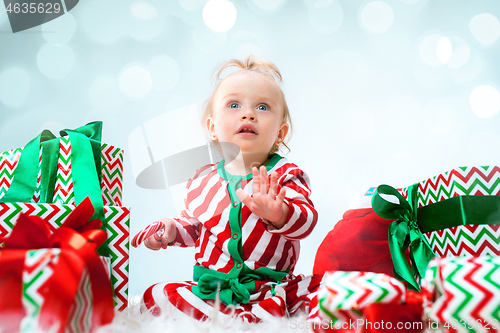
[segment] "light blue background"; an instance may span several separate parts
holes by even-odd
[[[472,1],[458,0],[387,0],[383,1],[335,0],[271,0],[232,0],[237,14],[234,26],[224,32],[214,32],[204,22],[202,13],[207,0],[182,0],[176,1],[82,0],[70,13],[44,25],[13,35],[5,11],[0,8],[0,151],[22,146],[43,129],[75,128],[94,120],[104,121],[103,141],[125,148],[123,204],[131,207],[131,236],[158,218],[177,214],[169,190],[147,190],[136,186],[128,151],[128,136],[150,119],[194,103],[199,110],[212,89],[210,78],[216,63],[235,57],[244,58],[249,54],[264,57],[276,63],[284,76],[284,90],[292,115],[294,130],[288,158],[308,172],[312,182],[313,200],[319,213],[318,226],[310,237],[302,243],[302,252],[296,273],[311,273],[315,252],[324,236],[341,217],[353,198],[382,183],[403,187],[458,166],[500,164],[500,124],[499,105],[500,49],[498,21],[500,2],[493,0]],[[130,250],[130,296],[138,296],[154,282],[192,279],[193,249],[170,249],[154,253],[144,248]],[[476,88],[488,85],[487,96],[479,95],[490,115],[480,107],[473,110]],[[498,19],[485,22],[484,12]],[[488,99],[490,89],[494,97]]]

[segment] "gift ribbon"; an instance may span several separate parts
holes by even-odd
[[[395,220],[389,227],[389,249],[392,257],[395,277],[402,281],[408,282],[410,289],[419,291],[420,287],[414,276],[423,277],[430,260],[435,256],[423,234],[462,225],[500,224],[500,196],[476,196],[472,195],[458,196],[418,208],[417,197],[418,183],[408,187],[408,201],[404,199],[398,191],[389,185],[379,185],[372,198],[372,207],[376,214],[385,219]],[[394,203],[386,200],[379,194],[396,196],[398,203]],[[404,253],[408,247],[411,265],[411,270]]]
[[[96,121],[73,130],[66,129],[59,132],[61,136],[69,135],[71,143],[71,150],[73,187],[76,205],[80,204],[85,197],[89,197],[95,209],[92,219],[100,219],[103,223],[103,230],[106,230],[106,221],[104,217],[104,206],[100,187],[102,178],[101,163],[101,144],[102,122]],[[39,150],[42,143],[41,181],[41,189],[40,202],[52,204],[58,166],[60,139],[48,130],[44,130],[41,134],[32,140],[24,147],[11,185],[4,196],[0,198],[0,202],[30,202],[36,189],[39,160]],[[99,250],[100,255],[109,256],[107,240]]]
[[[40,248],[61,248],[61,254],[50,279],[47,283],[44,302],[40,311],[40,325],[42,329],[52,329],[55,325],[59,325],[59,332],[64,332],[70,309],[78,289],[81,275],[86,266],[89,273],[93,303],[92,321],[94,329],[99,326],[110,323],[114,315],[113,295],[109,278],[98,254],[97,249],[106,239],[106,232],[100,229],[101,224],[99,220],[88,221],[94,213],[94,209],[89,198],[85,198],[66,219],[62,225],[51,234],[50,223],[36,216],[20,215],[16,224],[8,238],[0,238],[0,243],[5,243],[0,255],[0,260],[7,261],[10,253],[21,252],[16,263],[24,263],[25,252],[29,249]],[[0,302],[0,308],[8,313],[18,314],[23,312],[22,303],[2,295]],[[22,290],[22,279],[12,279],[1,288],[11,290]],[[20,265],[15,270],[21,269],[20,277],[24,266]],[[19,293],[17,297],[23,294]]]
[[[203,299],[216,299],[217,289],[220,288],[219,295],[220,300],[227,304],[242,303],[247,304],[250,299],[250,292],[255,290],[255,280],[263,280],[271,278],[275,281],[281,281],[289,272],[274,271],[266,267],[260,267],[255,270],[251,270],[245,265],[240,274],[237,276],[209,269],[208,268],[195,265],[193,272],[193,279],[198,282],[197,286],[192,286],[191,289],[194,294]]]

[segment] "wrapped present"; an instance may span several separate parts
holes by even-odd
[[[109,237],[98,250],[101,255],[111,257],[111,269],[117,309],[122,310],[127,307],[129,214],[129,209],[115,204],[121,204],[122,164],[123,153],[120,149],[101,143],[102,122],[94,122],[73,130],[66,129],[60,132],[63,138],[56,138],[50,131],[44,131],[22,149],[13,150],[11,154],[3,154],[4,158],[0,163],[0,187],[6,190],[0,198],[0,237],[7,236],[15,224],[20,213],[24,212],[29,215],[37,215],[47,219],[54,229],[61,225],[68,214],[88,196],[95,209],[93,218],[103,221],[102,227]]]
[[[365,326],[366,321],[362,311],[373,304],[400,304],[405,301],[406,293],[406,289],[404,285],[396,279],[384,274],[368,272],[356,272],[334,271],[326,273],[324,284],[318,289],[318,298],[321,319],[330,321],[331,328],[359,330]]]
[[[88,220],[94,212],[90,199],[86,199],[67,216],[62,226],[52,232],[50,223],[37,216],[19,215],[16,225],[8,237],[0,238],[3,247],[0,251],[0,330],[11,332],[33,332],[37,331],[66,332],[89,332],[112,321],[114,315],[112,290],[109,278],[109,273],[96,249],[106,240],[106,233],[100,229],[100,220]]]
[[[111,263],[111,278],[115,296],[115,308],[121,311],[127,308],[128,302],[128,272],[129,250],[129,229],[130,211],[128,207],[114,206],[104,206],[104,222],[105,228],[108,238],[109,256]],[[38,216],[48,221],[53,232],[60,226],[71,213],[75,209],[75,205],[48,204],[32,203],[0,203],[0,237],[5,237],[9,236],[11,231],[14,227],[21,212],[30,216]]]
[[[36,182],[31,185],[35,190],[31,197],[15,201],[70,204],[75,204],[74,182],[80,180],[75,178],[72,165],[75,158],[79,164],[82,160],[80,151],[73,149],[70,136],[66,131],[62,131],[61,137],[57,138],[49,132],[40,137],[40,148],[35,144],[27,145],[31,158],[38,151],[38,163],[30,163],[36,171]],[[92,145],[95,161],[86,163],[94,163],[98,168],[98,175],[100,179],[101,193],[104,205],[110,205],[122,206],[123,165],[123,150],[114,146],[100,142],[102,122],[93,122],[74,130],[78,133],[87,136]],[[5,195],[13,182],[23,151],[23,147],[0,153],[0,199]],[[42,180],[42,173],[52,174],[52,182]],[[47,171],[48,167],[54,170]]]
[[[394,220],[389,227],[389,246],[394,267],[395,276],[401,280],[407,281],[412,289],[419,290],[417,279],[425,276],[427,265],[434,256],[475,256],[489,254],[500,255],[500,247],[498,230],[500,222],[500,167],[465,167],[452,170],[421,182],[399,191],[387,185],[379,185],[372,198],[372,207],[377,214],[384,218]],[[404,254],[409,248],[411,267]]]
[[[500,283],[500,256],[480,256],[478,257],[458,257],[436,258],[431,261],[422,283],[422,289],[424,296],[424,314],[430,329],[439,332],[500,332]]]

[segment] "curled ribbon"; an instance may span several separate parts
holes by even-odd
[[[25,253],[28,249],[55,248],[61,248],[61,253],[44,293],[45,298],[40,313],[40,327],[47,330],[57,326],[60,333],[64,332],[70,309],[78,289],[81,276],[85,267],[89,272],[93,302],[92,325],[93,330],[99,326],[110,323],[114,316],[113,296],[110,281],[97,251],[100,245],[107,240],[106,232],[100,229],[101,221],[97,220],[88,221],[94,213],[94,207],[87,196],[66,219],[64,223],[51,234],[49,223],[37,216],[20,215],[17,222],[8,238],[0,238],[0,243],[4,244],[0,254],[0,290],[22,290],[22,272]],[[14,301],[10,298],[0,297],[0,310],[18,317],[24,313],[22,302]],[[10,273],[15,273],[19,278],[2,281],[2,275],[6,273],[2,267],[8,267]],[[16,264],[9,260],[16,257]]]
[[[417,222],[417,195],[418,183],[408,187],[408,201],[404,199],[400,193],[392,187],[387,185],[380,185],[375,192],[372,198],[372,207],[376,214],[385,219],[396,220],[389,225],[389,237],[388,242],[393,264],[394,275],[398,280],[408,282],[410,289],[420,291],[419,283],[416,281],[415,276],[423,277],[425,273],[429,261],[435,256],[427,241],[424,237]],[[380,195],[394,195],[400,202],[394,203],[386,200]],[[411,269],[406,258],[405,253],[407,248],[411,249],[409,255],[411,263]]]

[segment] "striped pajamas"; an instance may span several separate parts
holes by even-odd
[[[286,188],[285,202],[290,206],[286,225],[278,230],[269,226],[247,208],[236,196],[236,189],[241,188],[251,196],[253,183],[252,174],[245,176],[232,176],[224,170],[224,161],[201,168],[186,186],[184,208],[176,220],[177,236],[171,246],[195,246],[194,282],[153,284],[143,295],[143,304],[154,314],[184,314],[201,320],[210,318],[213,314],[217,284],[219,285],[221,303],[217,316],[239,317],[248,322],[258,322],[272,316],[285,316],[293,314],[299,310],[309,311],[311,317],[317,316],[317,305],[310,312],[309,306],[322,279],[322,275],[305,276],[292,274],[300,253],[300,241],[311,233],[317,221],[317,213],[310,199],[309,179],[305,173],[285,158],[274,153],[266,165],[268,173],[278,172],[278,189]]]

